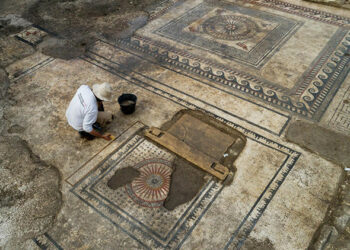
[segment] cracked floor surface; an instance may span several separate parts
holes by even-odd
[[[310,143],[324,140],[313,140],[311,136],[330,136],[335,133],[346,142],[350,133],[350,111],[349,44],[350,11],[299,1],[274,1],[270,0],[242,1],[164,0],[147,8],[147,23],[138,21],[133,30],[145,24],[133,34],[111,36],[114,26],[108,27],[106,34],[93,33],[81,40],[71,33],[25,22],[10,4],[3,12],[5,26],[17,20],[16,29],[7,29],[8,34],[1,36],[1,66],[7,72],[1,72],[0,124],[2,152],[13,152],[1,156],[1,190],[0,246],[9,249],[156,249],[173,248],[192,249],[196,248],[215,249],[332,249],[347,249],[349,245],[349,195],[348,175],[344,168],[349,167],[349,159],[342,154],[340,162],[326,154]],[[152,188],[146,181],[138,180],[138,185],[132,182],[115,189],[109,188],[108,183],[117,171],[130,166],[168,179],[176,155],[144,138],[140,131],[146,127],[161,127],[172,119],[174,115],[184,109],[198,110],[243,134],[247,139],[245,147],[234,163],[236,171],[232,184],[226,187],[208,175],[201,176],[203,183],[198,193],[189,201],[169,211],[161,205],[167,197],[159,192],[169,192],[167,185],[161,186],[156,196],[144,196],[142,190]],[[102,140],[84,141],[66,122],[65,111],[77,88],[83,84],[91,84],[109,81],[114,91],[115,99],[104,107],[117,117],[107,129],[118,138],[110,143]],[[116,99],[123,93],[134,93],[138,98],[135,114],[130,115],[121,114]],[[73,59],[65,60],[55,57],[70,36],[83,44]],[[36,224],[17,217],[9,221],[19,211],[24,211]],[[306,123],[299,132],[309,131],[310,135],[300,138],[297,126],[301,122]],[[28,204],[39,209],[35,216],[25,208]],[[17,227],[23,227],[27,233],[19,234]],[[133,26],[136,16],[132,16],[128,25]],[[56,48],[54,55],[44,48]],[[17,168],[29,170],[21,173]]]

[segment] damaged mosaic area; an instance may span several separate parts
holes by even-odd
[[[114,224],[123,225],[124,229],[136,238],[140,244],[145,246],[143,242],[147,242],[150,238],[154,244],[148,247],[165,246],[171,246],[170,242],[179,236],[179,228],[183,227],[187,220],[189,215],[194,216],[193,212],[196,205],[204,208],[204,205],[209,203],[202,197],[202,200],[184,205],[171,212],[165,209],[162,205],[169,191],[169,186],[171,170],[171,163],[174,159],[174,155],[170,154],[138,136],[134,136],[128,144],[108,160],[104,165],[99,167],[96,171],[87,177],[72,189],[72,192],[86,201],[90,205],[102,213],[107,212],[108,219],[112,220]],[[149,184],[144,179],[142,174],[131,183],[115,191],[108,188],[106,183],[116,169],[131,165],[139,169],[145,166],[151,169],[152,172],[163,172],[160,174],[153,174],[156,176],[148,181],[160,181],[158,177],[162,176],[164,181],[160,187],[159,193],[148,194],[142,191],[153,189],[155,183]],[[218,188],[213,188],[214,182],[206,183],[206,188],[200,192],[199,196],[212,197]],[[103,208],[98,206],[102,202],[104,203]],[[127,224],[122,222],[128,220]],[[209,190],[207,186],[212,187]],[[196,211],[197,214],[202,211]]]

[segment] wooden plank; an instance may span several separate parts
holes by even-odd
[[[190,146],[176,137],[172,135],[165,131],[163,131],[157,128],[152,127],[145,131],[145,136],[171,151],[207,172],[213,175],[221,180],[225,180],[225,179],[229,173],[229,169],[221,164],[217,162],[212,158],[197,149]]]

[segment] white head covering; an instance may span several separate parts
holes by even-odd
[[[109,83],[103,82],[105,83],[99,84],[94,84],[92,89],[95,96],[100,99],[104,101],[110,101],[112,98],[112,91],[111,87]]]

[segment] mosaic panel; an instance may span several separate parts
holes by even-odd
[[[223,188],[220,184],[217,184],[211,180],[207,182],[198,195],[190,202],[181,206],[173,211],[169,211],[161,207],[155,207],[145,206],[134,200],[129,196],[125,188],[121,188],[117,190],[112,190],[107,187],[107,182],[114,173],[116,169],[133,165],[141,167],[153,162],[157,162],[162,164],[167,164],[172,161],[173,156],[167,152],[138,136],[133,136],[125,145],[109,157],[92,172],[76,184],[71,191],[88,205],[126,233],[144,247],[157,248],[176,248],[181,246],[216,198],[221,192]],[[227,243],[227,245],[238,244],[243,244],[245,240],[253,229],[269,203],[273,198],[282,183],[292,169],[300,154],[268,139],[245,130],[245,134],[251,139],[281,153],[286,156],[283,162],[263,192],[247,215],[243,218],[242,222]],[[150,157],[155,157],[159,160],[146,160]]]
[[[299,22],[269,13],[246,8],[230,4],[216,4],[214,5],[203,3],[190,10],[177,19],[173,20],[156,31],[155,33],[177,41],[215,53],[222,57],[226,57],[256,67],[260,67],[266,62],[273,52],[278,49],[282,43],[300,24]]]
[[[127,186],[114,190],[108,188],[107,183],[117,169],[129,166],[143,167],[153,163],[163,166],[163,170],[167,171],[168,165],[173,159],[173,155],[161,149],[139,136],[135,135],[122,147],[110,156],[93,171],[76,184],[71,190],[78,197],[102,216],[118,227],[144,247],[157,248],[178,248],[182,245],[219,194],[221,193],[223,186],[211,180],[207,182],[199,193],[191,202],[184,204],[172,211],[169,211],[162,207],[153,207],[140,203],[128,195]],[[251,132],[245,131],[248,136],[253,140],[279,152],[286,156],[284,161],[250,211],[243,219],[240,225],[227,243],[227,245],[238,244],[243,244],[284,180],[292,169],[301,154],[263,137],[258,136]]]
[[[43,38],[48,35],[48,33],[42,29],[38,27],[31,26],[17,34],[16,35],[15,37],[20,40],[33,46],[34,46],[42,42]]]
[[[245,60],[245,55],[255,60],[262,54],[265,60],[274,55],[274,48],[284,45],[273,32],[284,27],[279,33],[286,38],[293,34],[292,22],[297,28],[299,21],[280,17],[268,12],[259,10],[256,6],[241,6],[237,4],[228,3],[216,5],[201,3],[187,11],[189,2],[178,1],[175,8],[181,9],[183,3],[186,13],[169,21],[166,17],[154,24],[162,27],[153,29],[152,22],[131,38],[117,41],[117,45],[132,52],[153,57],[158,63],[189,76],[207,80],[238,93],[245,95],[306,118],[319,121],[347,75],[349,71],[349,56],[350,34],[349,29],[334,27],[334,34],[324,41],[324,46],[310,63],[301,67],[307,69],[298,73],[286,71],[293,75],[296,80],[291,87],[283,86],[283,81],[277,82],[265,79],[259,73],[235,67],[228,58],[233,58],[233,54],[238,53],[240,59]],[[278,3],[279,10],[300,16],[325,23],[329,25],[344,26],[349,20],[345,18],[292,5]],[[250,30],[258,30],[255,36],[251,36]],[[308,23],[308,30],[315,24],[313,20],[313,24]],[[245,36],[244,44],[239,39]],[[225,63],[217,58],[226,58]],[[175,43],[167,43],[165,39]],[[302,9],[303,16],[299,13]],[[308,9],[310,14],[306,15]],[[237,9],[241,13],[236,13]],[[283,50],[283,46],[278,49]]]
[[[186,230],[187,226],[194,222],[198,216],[208,204],[213,196],[222,189],[212,181],[208,182],[199,193],[198,197],[191,202],[180,206],[173,211],[169,211],[162,207],[162,202],[166,197],[169,190],[169,185],[171,170],[171,164],[174,158],[173,155],[136,135],[122,148],[83,180],[73,187],[72,192],[83,199],[90,205],[102,213],[107,214],[110,221],[122,226],[125,231],[142,245],[144,245],[151,241],[153,247],[166,246],[171,246],[176,243],[186,235]],[[141,175],[130,184],[115,190],[110,189],[107,185],[108,180],[113,176],[116,170],[127,166],[132,166],[140,170]]]

